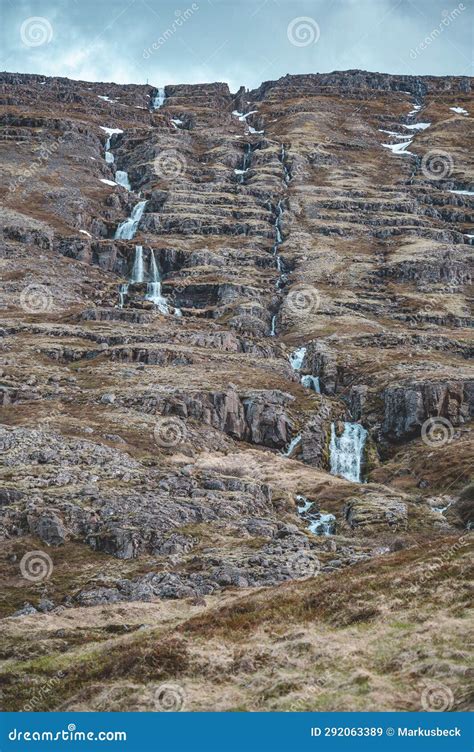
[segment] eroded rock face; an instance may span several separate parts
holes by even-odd
[[[406,502],[400,498],[388,497],[382,494],[370,493],[361,498],[352,498],[348,500],[344,509],[345,522],[358,534],[367,535],[372,535],[384,529],[399,532],[406,530],[408,522],[408,511]]]
[[[467,501],[435,514],[419,500],[465,484],[474,388],[468,361],[472,356],[468,291],[474,216],[468,191],[471,186],[470,118],[449,109],[451,104],[472,111],[471,79],[397,76],[351,71],[286,77],[234,95],[224,83],[167,86],[164,105],[154,110],[155,87],[93,83],[15,74],[0,74],[3,192],[1,257],[6,270],[2,299],[1,432],[4,489],[0,489],[0,535],[11,556],[11,577],[18,577],[19,554],[44,547],[55,561],[45,601],[70,605],[201,596],[236,587],[271,586],[302,575],[300,555],[329,574],[380,553],[393,536],[433,536],[470,523]],[[330,423],[361,422],[369,433],[364,453],[365,493],[330,473]],[[420,165],[436,134],[436,146],[452,156],[456,171],[432,181]],[[296,495],[309,499],[314,514],[334,514],[336,535],[315,536],[295,503]],[[452,427],[450,442],[434,450],[420,440],[421,427],[429,417],[443,417]],[[381,145],[421,120],[432,126],[413,133],[412,156],[398,156]],[[143,200],[145,205],[132,238],[116,238],[117,229]],[[8,613],[41,608],[37,590],[30,590],[18,603],[14,592]],[[291,367],[288,356],[299,347],[307,348],[299,370]],[[106,127],[118,128],[107,146],[115,161],[105,161]],[[304,374],[318,378],[321,393],[300,383]],[[116,170],[127,172],[131,191],[115,183]],[[69,555],[75,563],[66,575],[60,568]],[[105,574],[104,558],[116,563],[110,576]],[[251,113],[241,120],[233,111]]]
[[[455,427],[466,422],[472,416],[474,409],[474,381],[464,382],[435,383],[427,382],[388,387],[383,393],[384,405],[384,421],[382,425],[382,431],[388,438],[394,441],[405,440],[419,434],[423,423],[429,418],[443,417]]]

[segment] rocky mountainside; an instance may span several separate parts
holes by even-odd
[[[232,94],[225,83],[155,87],[82,82],[36,75],[0,74],[2,181],[2,305],[0,534],[2,539],[3,695],[7,709],[69,709],[162,710],[160,682],[172,682],[171,701],[186,709],[364,710],[374,708],[418,711],[425,686],[441,686],[451,709],[465,708],[468,689],[464,670],[467,549],[474,520],[472,475],[474,387],[471,304],[474,184],[472,79],[397,76],[350,71],[286,77]]]

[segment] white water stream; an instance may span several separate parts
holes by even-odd
[[[118,225],[115,235],[115,239],[120,239],[129,240],[133,239],[136,233],[138,226],[143,214],[147,201],[144,200],[135,205],[129,218]]]
[[[361,482],[361,472],[363,456],[367,436],[367,432],[361,424],[345,422],[343,434],[339,438],[336,434],[335,424],[331,423],[330,458],[330,469],[332,474],[343,477],[352,482]]]

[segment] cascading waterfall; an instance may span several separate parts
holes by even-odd
[[[334,534],[335,530],[335,526],[336,520],[334,515],[327,513],[319,513],[318,518],[312,521],[308,527],[309,531],[316,535],[323,536],[328,536]]]
[[[110,150],[111,139],[111,135],[109,135],[106,142],[105,149],[105,160],[107,164],[113,164],[114,162],[114,156]]]
[[[313,506],[313,502],[309,501],[305,496],[301,495],[296,495],[296,499],[298,506],[298,513],[303,514],[307,512]]]
[[[283,263],[278,253],[278,249],[283,241],[281,230],[281,220],[283,213],[282,200],[279,200],[276,206],[275,213],[275,220],[274,224],[275,232],[275,242],[273,246],[273,255],[276,267],[279,273],[275,286],[277,290],[283,286],[287,276],[283,273]],[[277,317],[275,314],[272,319],[270,336],[276,336],[276,323]],[[269,208],[272,208],[271,203]]]
[[[275,315],[273,315],[271,321],[271,329],[270,336],[276,336],[276,326],[277,316]]]
[[[134,262],[131,275],[130,282],[135,284],[144,282],[144,274],[143,251],[143,247],[140,245],[135,245],[135,255]]]
[[[299,433],[297,436],[293,438],[284,453],[285,457],[291,457],[292,454],[295,449],[300,443],[302,439],[302,437]]]
[[[307,349],[306,347],[302,346],[290,354],[289,359],[290,363],[292,367],[295,371],[299,371],[301,369]]]
[[[127,171],[121,171],[119,170],[115,172],[115,182],[123,187],[128,191],[132,190],[129,180]]]
[[[107,140],[105,146],[105,160],[107,164],[114,164],[114,156],[110,150],[111,144],[111,139],[114,134],[118,134],[123,133],[123,129],[111,128],[103,126],[99,126],[107,135]]]
[[[340,438],[336,434],[335,423],[331,423],[330,457],[330,469],[332,474],[343,477],[352,482],[361,482],[361,471],[363,456],[367,436],[367,432],[361,424],[344,422],[344,430]]]
[[[161,289],[161,278],[153,250],[151,248],[150,255],[150,280],[147,285],[147,291],[145,297],[146,300],[150,300],[153,304],[157,306],[162,313],[169,313],[169,308],[165,298],[162,296]]]
[[[319,377],[315,377],[311,375],[305,375],[301,377],[301,384],[305,387],[312,390],[320,395],[321,393]]]
[[[243,157],[241,169],[235,169],[234,172],[239,177],[238,183],[243,184],[245,180],[245,175],[250,167],[252,149],[251,144],[246,144],[246,146]]]
[[[119,303],[118,307],[120,308],[124,307],[126,295],[128,294],[129,285],[128,283],[124,283],[119,286]]]
[[[280,156],[279,157],[281,163],[283,168],[284,176],[284,181],[287,185],[290,181],[291,177],[290,173],[286,165],[286,150],[284,144],[281,144]]]
[[[129,218],[120,224],[117,228],[115,235],[115,239],[119,239],[130,240],[134,237],[143,214],[147,201],[144,200],[135,205]]]
[[[298,514],[302,516],[309,524],[307,529],[314,534],[320,536],[327,536],[335,534],[336,523],[336,519],[334,515],[329,513],[317,512],[310,511],[315,504],[302,495],[296,495],[297,507]]]
[[[165,91],[164,87],[159,87],[155,95],[152,100],[152,110],[156,110],[163,106],[166,97],[165,95]]]

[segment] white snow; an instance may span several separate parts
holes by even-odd
[[[84,234],[89,237],[93,237],[92,236],[89,232],[82,229],[78,231],[83,234]]]
[[[454,194],[465,195],[474,195],[474,193],[473,191],[461,190],[450,190],[448,191]]]
[[[106,179],[100,179],[100,181],[107,185],[112,186],[116,186],[117,184],[116,182]]]
[[[102,95],[98,95],[98,98],[104,101],[110,102],[111,103],[115,103],[116,100],[112,99],[111,100],[108,96]]]
[[[180,127],[183,123],[183,121],[181,119],[177,118],[173,118],[172,117],[171,122],[175,127]]]
[[[123,129],[104,127],[106,126],[98,126],[108,134],[106,135],[111,135],[116,134],[123,133]]]
[[[264,130],[258,131],[254,128],[252,126],[248,126],[249,133],[252,134],[264,134]]]
[[[463,108],[457,106],[455,107],[448,108],[452,111],[458,114],[468,115],[470,113]]]
[[[431,122],[420,122],[422,123],[417,123],[410,125],[404,125],[403,123],[403,127],[410,130],[424,130],[431,126]]]
[[[407,114],[410,116],[415,114],[421,109],[421,105],[414,105],[412,110]]]
[[[40,85],[45,85],[46,83],[46,81],[42,81],[44,82],[40,82]]]
[[[405,155],[403,154],[413,155],[412,152],[407,151],[408,146],[414,141],[410,140],[402,143],[392,144],[382,144],[382,147],[387,148],[391,150],[393,154],[398,155]]]
[[[250,115],[258,113],[258,110],[248,111],[250,112],[245,113],[241,113],[235,110],[231,113],[235,116],[242,122],[245,122],[246,120]]]
[[[408,134],[400,134],[394,131],[385,130],[383,129],[379,129],[380,132],[387,134],[395,138],[407,140],[412,138],[412,136]]]
[[[245,174],[248,170],[248,168],[244,170],[238,169],[234,169],[234,173],[237,175],[241,175]]]

